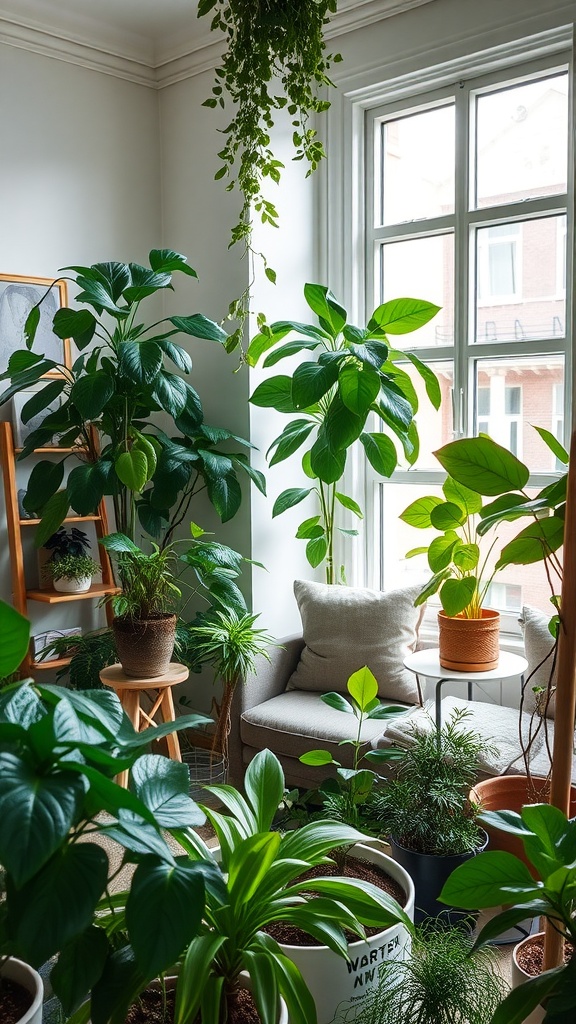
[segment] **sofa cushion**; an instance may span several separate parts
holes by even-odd
[[[295,757],[316,748],[328,749],[336,759],[346,765],[351,765],[351,745],[339,746],[340,741],[356,736],[356,717],[326,706],[319,693],[291,690],[247,710],[241,717],[240,729],[242,742],[258,749],[269,748],[279,755]],[[365,750],[370,748],[387,726],[387,720],[368,720],[363,723],[361,736]],[[323,777],[319,768],[318,782]]]
[[[414,704],[419,701],[416,676],[403,667],[403,659],[415,650],[418,630],[424,609],[413,605],[421,587],[384,592],[298,580],[294,582],[294,591],[301,615],[305,645],[299,664],[288,682],[288,689],[322,692],[335,691],[346,693],[347,679],[366,664],[377,678],[380,699]]]
[[[548,628],[550,617],[539,610],[529,606],[524,606],[520,620],[524,638],[525,654],[528,664],[525,676],[526,684],[524,708],[529,714],[535,710],[542,715],[545,711],[548,718],[555,718],[555,699],[553,695],[545,709],[547,688],[552,673],[551,685],[555,688],[557,675],[553,657],[554,641]]]

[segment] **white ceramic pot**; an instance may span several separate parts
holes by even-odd
[[[369,938],[349,943],[349,962],[324,946],[295,946],[281,944],[283,952],[296,963],[315,1001],[319,1024],[342,1024],[355,1020],[361,1013],[362,1005],[371,1002],[378,987],[380,975],[388,961],[406,958],[410,950],[410,937],[404,925],[397,924]],[[359,844],[350,850],[353,855],[377,865],[401,885],[406,895],[405,911],[412,921],[414,914],[414,884],[405,869],[374,845],[366,846]]]
[[[17,983],[27,990],[34,998],[29,1010],[19,1019],[18,1024],[42,1024],[43,983],[39,974],[27,964],[15,958],[9,958],[1,969],[2,976]]]
[[[516,946],[513,951],[512,966],[512,987],[516,988],[528,981],[532,976],[527,973],[518,963],[517,958],[517,953],[525,946],[536,940],[543,940],[544,933],[540,932],[525,939]],[[539,1005],[529,1016],[525,1018],[524,1024],[541,1024],[545,1016],[545,1011],[543,1007]]]
[[[62,578],[58,580],[53,580],[53,586],[56,591],[64,593],[85,593],[90,589],[92,581],[92,576],[86,576],[75,579]]]

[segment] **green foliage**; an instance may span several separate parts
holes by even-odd
[[[87,450],[87,459],[70,471],[62,489],[64,462],[43,461],[33,468],[24,504],[30,512],[39,512],[42,519],[35,538],[39,547],[60,527],[70,505],[80,516],[94,513],[105,495],[113,499],[117,529],[134,539],[138,524],[146,533],[168,544],[177,526],[185,519],[193,496],[204,489],[223,522],[235,515],[242,500],[238,477],[246,474],[265,492],[264,477],[251,468],[244,451],[220,452],[222,444],[251,445],[227,430],[205,424],[200,398],[188,380],[193,366],[189,353],[172,339],[181,334],[226,345],[227,336],[220,326],[198,313],[188,316],[171,316],[147,325],[141,322],[141,301],[172,286],[173,272],[197,277],[183,255],[164,249],[149,252],[150,267],[113,262],[63,268],[74,272],[69,278],[79,290],[75,301],[90,308],[57,310],[52,325],[58,338],[72,338],[80,352],[71,370],[27,351],[34,345],[40,302],[28,319],[26,330],[27,349],[16,353],[0,379],[10,381],[0,397],[0,406],[16,393],[40,382],[47,371],[58,369],[64,377],[57,384],[61,405],[55,412],[46,414],[40,426],[29,435],[20,458],[25,458],[36,448],[51,444],[55,435],[61,448],[80,447]],[[34,408],[25,405],[25,416],[41,413],[54,401],[55,382],[49,382],[34,395]],[[164,413],[171,425],[170,437],[153,423],[155,413]],[[172,364],[182,376],[169,371]]]
[[[509,909],[493,917],[476,938],[477,948],[489,942],[504,930],[525,919],[544,916],[576,950],[576,820],[569,821],[560,810],[547,804],[526,805],[519,814],[509,811],[484,813],[479,818],[490,826],[522,837],[526,857],[535,868],[536,880],[521,859],[511,854],[497,851],[487,851],[458,867],[446,882],[440,897],[443,902],[465,908],[484,908],[508,905]],[[511,992],[501,1004],[492,1019],[492,1024],[520,1024],[540,1002],[544,1001],[546,1007],[545,1024],[562,1024],[573,1019],[576,1006],[576,988],[574,984],[575,956],[573,951],[568,963],[531,979]]]
[[[168,613],[173,612],[181,595],[181,591],[175,582],[174,570],[177,562],[177,557],[172,545],[161,549],[153,542],[151,554],[147,554],[121,533],[114,533],[101,539],[102,546],[117,559],[119,580],[122,590],[121,594],[110,598],[116,615],[142,620],[153,618]]]
[[[397,761],[397,778],[374,796],[374,809],[381,821],[381,831],[391,835],[400,845],[417,852],[441,856],[460,854],[478,849],[480,832],[476,820],[477,808],[468,802],[468,793],[477,776],[478,754],[487,747],[480,735],[465,728],[466,711],[456,712],[442,727],[439,734],[431,722],[428,731],[413,730],[413,741],[401,754]]]
[[[0,601],[0,633],[2,640],[0,647],[0,680],[5,680],[12,676],[18,669],[27,653],[30,639],[30,624],[26,618],[5,602]]]
[[[235,0],[201,0],[198,7],[198,17],[212,14],[211,29],[223,32],[226,38],[226,48],[216,75],[211,96],[203,104],[209,108],[225,107],[227,95],[234,109],[232,119],[223,131],[226,143],[218,154],[221,164],[214,178],[227,180],[226,191],[237,187],[242,194],[242,207],[237,224],[232,228],[231,245],[239,243],[252,255],[253,218],[257,217],[262,223],[278,226],[278,213],[275,205],[265,193],[264,187],[267,182],[279,184],[284,164],[273,155],[270,137],[278,111],[285,109],[291,118],[294,159],[308,165],[309,175],[326,155],[311,120],[315,115],[328,109],[331,103],[319,97],[318,90],[331,85],[328,75],[331,63],[340,60],[340,55],[327,55],[323,33],[329,14],[336,12],[336,0],[286,0],[281,5],[274,0],[265,0],[252,4],[239,3]],[[242,329],[248,313],[249,289],[230,308],[230,316],[242,322],[226,344],[229,352],[242,343]],[[276,275],[261,253],[266,275],[275,284]]]
[[[51,552],[50,561],[56,561],[64,556],[86,556],[91,546],[90,542],[86,534],[82,531],[75,527],[69,530],[64,527],[60,527],[46,542],[44,547]]]
[[[189,797],[186,767],[145,751],[151,741],[179,728],[193,728],[208,721],[197,714],[137,734],[124,712],[116,695],[108,691],[77,693],[55,686],[36,686],[30,681],[6,688],[0,698],[0,863],[5,873],[6,893],[0,908],[0,957],[14,954],[37,966],[58,955],[51,982],[68,1016],[82,1003],[90,991],[107,990],[111,1012],[120,1006],[119,1015],[152,977],[172,964],[180,948],[198,932],[204,904],[204,888],[217,873],[210,865],[188,865],[184,873],[162,835],[163,827],[189,828],[202,822],[205,816]],[[108,929],[106,916],[96,912],[114,905],[109,890],[109,858],[103,846],[91,840],[98,834],[120,845],[126,863],[137,864],[137,880],[130,895],[130,912],[123,935]],[[133,974],[109,989],[110,974],[119,956],[133,961]],[[131,768],[131,789],[124,789],[112,781],[116,773]],[[110,1017],[98,1014],[97,999],[91,1015],[94,1024],[104,1024]],[[153,898],[161,885],[162,899]]]
[[[347,312],[324,285],[306,284],[303,292],[308,305],[319,321],[315,326],[284,320],[269,325],[259,317],[259,333],[253,338],[245,358],[252,367],[264,356],[264,368],[301,351],[316,353],[314,358],[300,363],[291,376],[278,375],[261,382],[249,400],[255,405],[292,415],[298,413],[271,444],[267,454],[272,466],[303,450],[302,465],[312,484],[309,488],[289,487],[274,501],[273,516],[279,515],[314,494],[319,503],[320,515],[303,521],[296,536],[307,541],[306,552],[309,563],[314,567],[325,562],[327,583],[335,583],[337,575],[333,554],[336,525],[342,508],[362,519],[362,509],[338,487],[344,475],[348,450],[359,441],[370,464],[382,476],[391,477],[398,461],[397,443],[411,466],[418,457],[418,435],[415,418],[418,404],[413,384],[399,363],[409,360],[425,382],[427,393],[436,409],[440,405],[440,389],[434,374],[415,355],[390,348],[388,334],[406,334],[429,322],[440,308],[426,301],[407,298],[385,303],[376,309],[363,329],[347,324]],[[376,414],[385,433],[373,432],[366,426]],[[281,344],[291,332],[301,340]],[[357,532],[343,529],[344,535]]]
[[[69,554],[63,556],[56,561],[48,561],[44,567],[43,572],[46,577],[55,581],[62,579],[73,580],[83,579],[87,577],[92,577],[101,570],[101,566],[87,555],[73,555]]]
[[[352,769],[344,768],[327,749],[317,749],[306,752],[298,758],[302,763],[313,766],[336,766],[336,778],[326,779],[316,792],[321,801],[323,814],[345,822],[353,827],[362,827],[366,832],[374,829],[371,805],[375,787],[380,780],[378,773],[360,766],[363,759],[373,764],[396,760],[399,754],[393,750],[369,750],[363,753],[362,727],[365,720],[375,719],[387,720],[406,713],[406,708],[382,704],[378,698],[378,686],[376,678],[368,667],[364,666],[350,676],[347,682],[349,699],[336,692],[321,695],[321,699],[327,706],[355,717],[357,721],[356,737],[342,742],[353,746]]]
[[[206,810],[220,842],[222,879],[218,886],[206,886],[206,905],[203,926],[183,955],[176,996],[176,1024],[194,1020],[198,1010],[213,1007],[209,1021],[227,1020],[224,1010],[228,994],[234,989],[240,970],[249,970],[253,984],[253,994],[262,1021],[275,1021],[278,992],[285,998],[292,1024],[316,1024],[315,1006],[296,966],[284,956],[275,940],[262,930],[273,921],[284,921],[297,926],[345,958],[348,946],[343,928],[362,936],[366,925],[385,927],[400,921],[411,930],[411,921],[392,898],[369,883],[336,877],[314,878],[314,895],[310,894],[310,882],[299,878],[310,867],[327,863],[327,858],[335,848],[356,842],[362,835],[347,825],[319,821],[283,835],[270,829],[284,790],[284,777],[278,760],[269,750],[259,752],[245,771],[245,797],[229,786],[207,787],[218,799],[225,811]],[[212,856],[195,832],[174,832],[193,862]]]
[[[408,959],[388,961],[378,989],[367,1006],[363,1005],[362,1024],[490,1024],[493,1015],[507,988],[498,969],[496,954],[486,949],[472,950],[473,940],[464,930],[441,927],[433,918],[416,929]]]

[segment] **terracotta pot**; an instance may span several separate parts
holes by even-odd
[[[531,976],[518,964],[517,955],[523,947],[536,941],[543,941],[544,933],[540,932],[525,939],[516,946],[513,951],[512,966],[512,987],[516,988],[530,980]],[[524,1024],[541,1024],[545,1016],[545,1011],[543,1007],[539,1005],[533,1010],[529,1016],[524,1019]]]
[[[11,956],[2,967],[1,972],[2,976],[20,985],[29,992],[33,999],[31,1006],[16,1024],[42,1024],[43,983],[39,974],[27,964]]]
[[[389,960],[406,958],[410,950],[410,937],[405,927],[398,923],[366,939],[349,943],[349,963],[325,946],[296,946],[280,943],[282,950],[299,968],[316,1004],[318,1024],[331,1024],[335,1021],[355,1020],[360,1016],[363,1003],[369,1004],[377,993],[381,974]],[[350,852],[354,855],[377,865],[401,885],[406,895],[405,911],[413,921],[414,911],[414,888],[411,878],[401,865],[382,852],[382,845],[374,842],[370,846],[356,845]]]
[[[540,802],[549,802],[546,790],[546,780],[537,778],[532,780],[536,793],[528,794],[528,784],[526,775],[505,775],[485,780],[477,784],[469,795],[470,799],[481,804],[484,811],[494,811],[509,810],[520,813],[523,806],[536,800]],[[523,843],[521,837],[492,828],[488,825],[483,825],[488,833],[489,839],[488,849],[505,851],[513,854],[524,862],[536,878],[535,870],[525,856]],[[576,817],[576,787],[572,785],[569,817]]]
[[[450,617],[443,611],[438,612],[439,636],[439,660],[441,666],[452,671],[475,672],[491,671],[497,667],[499,659],[499,639],[500,613],[489,609],[482,609],[481,618],[467,618],[460,615]]]
[[[176,615],[164,615],[152,619],[142,620],[126,617],[117,617],[112,624],[118,657],[124,672],[128,676],[145,679],[166,675],[173,654],[176,625]]]

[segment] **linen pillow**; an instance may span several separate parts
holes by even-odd
[[[403,667],[403,659],[415,650],[418,630],[425,607],[414,608],[414,602],[421,588],[415,587],[383,593],[378,591],[295,580],[294,590],[301,617],[305,644],[300,661],[288,684],[288,688],[322,692],[335,691],[345,693],[348,676],[366,664],[377,678],[379,698],[407,703],[418,703],[419,699],[415,675]]]
[[[527,681],[525,699],[525,710],[529,713],[536,711],[543,714],[546,697],[545,692],[549,683],[553,662],[552,651],[555,643],[548,628],[549,617],[539,610],[529,606],[524,606],[520,620],[524,638],[525,655],[529,665],[524,676]],[[547,717],[555,718],[555,699],[553,695],[548,705]],[[556,666],[552,678],[552,686],[556,687]],[[541,688],[543,692],[534,694],[534,688]]]

